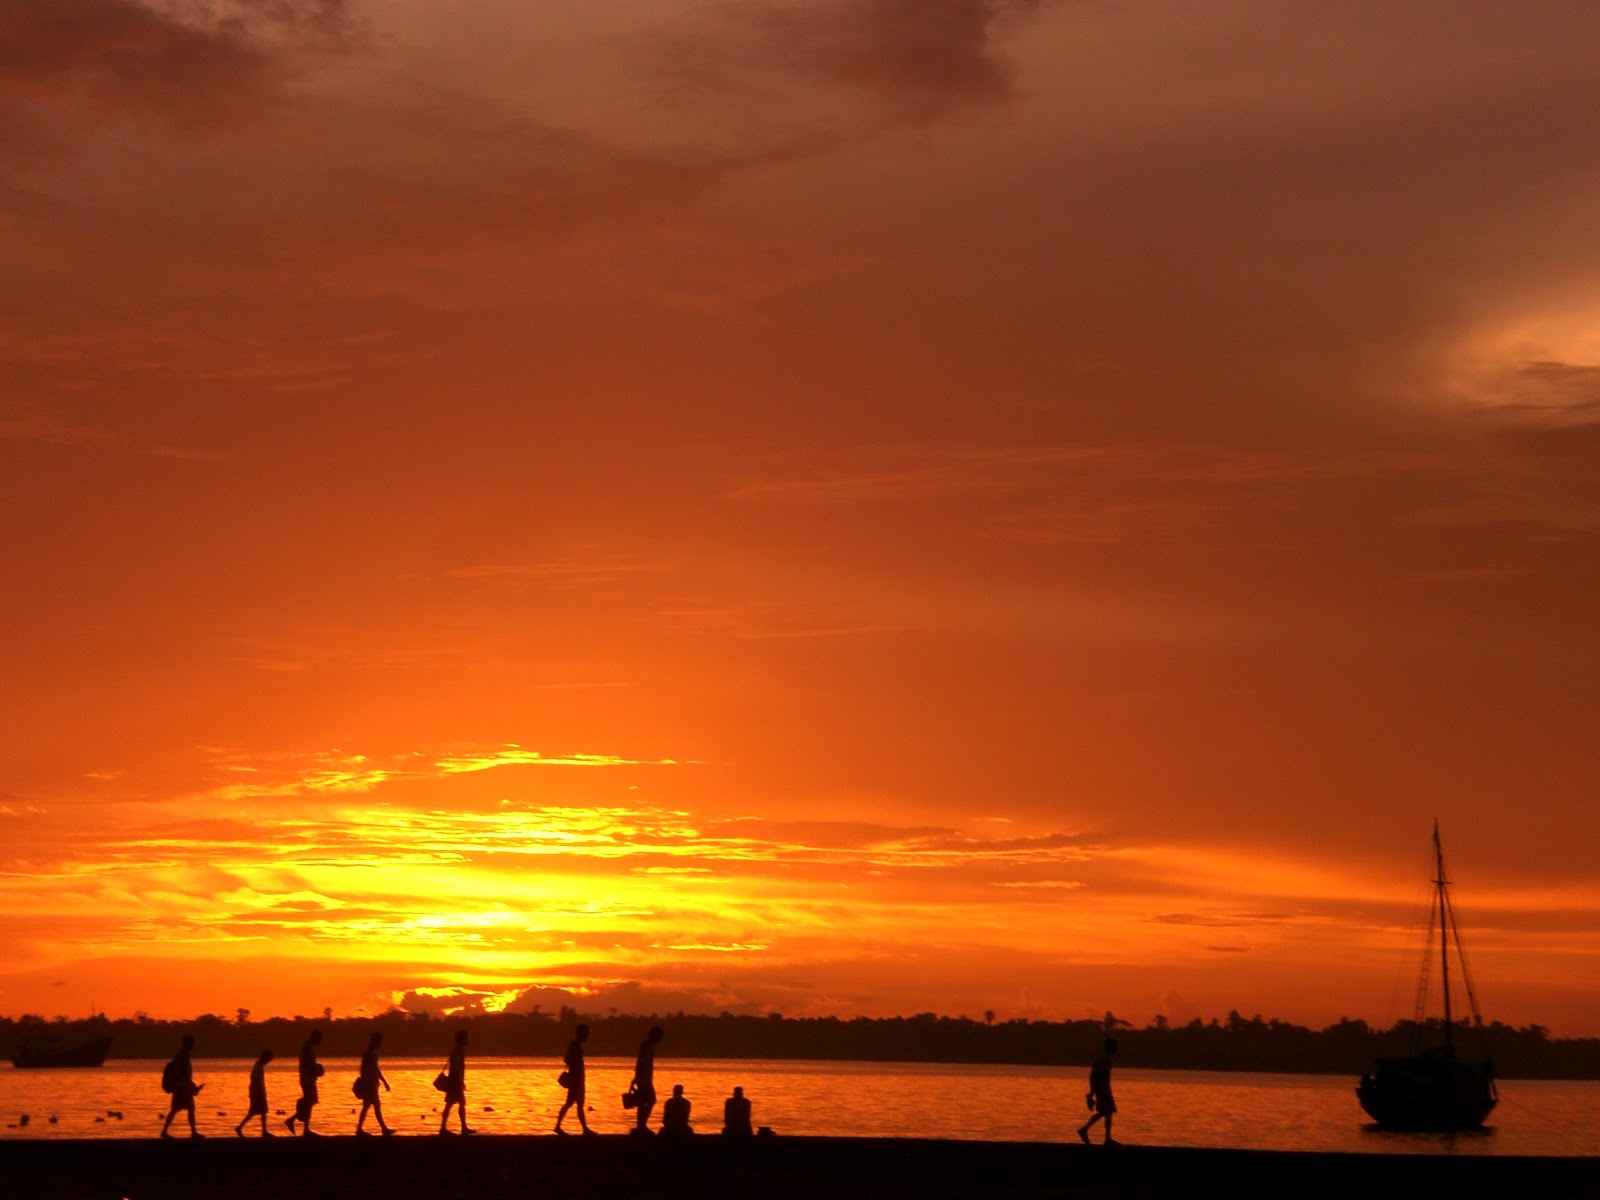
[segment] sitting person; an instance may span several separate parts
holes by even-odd
[[[748,1137],[752,1135],[751,1101],[744,1096],[742,1087],[735,1087],[732,1095],[725,1101],[723,1135],[728,1136]]]
[[[683,1084],[674,1085],[673,1094],[664,1104],[661,1131],[665,1135],[683,1136],[693,1133],[690,1123],[691,1102],[683,1093]]]

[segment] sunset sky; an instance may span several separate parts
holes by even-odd
[[[1600,8],[1591,3],[971,0],[0,0],[0,1013],[273,1013],[557,1005],[668,1011],[1208,1018],[1234,1009],[1308,1023],[1410,1016],[1437,816],[1485,1017],[1600,1036]]]

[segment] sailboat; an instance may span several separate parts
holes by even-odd
[[[1434,893],[1416,1008],[1418,1037],[1424,1029],[1434,930],[1440,932],[1439,961],[1443,999],[1443,1045],[1415,1050],[1409,1057],[1379,1060],[1373,1075],[1363,1075],[1355,1091],[1362,1108],[1383,1129],[1429,1131],[1460,1131],[1478,1129],[1499,1101],[1494,1076],[1486,1051],[1479,1059],[1458,1054],[1451,995],[1451,949],[1452,945],[1471,1013],[1472,1027],[1482,1039],[1483,1025],[1469,976],[1449,892],[1437,820],[1433,832],[1435,859]]]

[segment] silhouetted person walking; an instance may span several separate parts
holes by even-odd
[[[1111,1087],[1112,1060],[1118,1049],[1117,1040],[1108,1038],[1104,1043],[1104,1053],[1092,1063],[1089,1079],[1088,1101],[1095,1114],[1077,1131],[1080,1138],[1085,1144],[1089,1144],[1089,1130],[1096,1121],[1104,1121],[1105,1134],[1104,1141],[1106,1145],[1118,1144],[1112,1136],[1112,1118],[1117,1110]]]
[[[252,1117],[259,1116],[262,1137],[274,1136],[268,1130],[266,1120],[268,1109],[265,1075],[265,1067],[276,1057],[271,1049],[263,1049],[250,1072],[248,1090],[249,1106],[246,1114],[236,1127],[236,1135],[242,1137],[244,1127]]]
[[[386,1125],[382,1112],[380,1086],[385,1090],[391,1089],[378,1064],[378,1049],[382,1041],[382,1033],[374,1032],[370,1038],[368,1046],[361,1057],[358,1075],[352,1089],[354,1093],[362,1102],[356,1130],[357,1136],[371,1136],[363,1127],[369,1111],[373,1111],[384,1136],[391,1136],[394,1131]]]
[[[452,1106],[457,1106],[461,1135],[467,1135],[475,1132],[466,1125],[465,1108],[465,1091],[466,1049],[468,1042],[468,1032],[463,1029],[457,1031],[454,1038],[455,1043],[448,1059],[444,1097],[445,1101],[439,1133],[444,1136],[447,1132],[448,1116]]]
[[[661,1131],[664,1135],[679,1137],[687,1136],[693,1133],[690,1122],[691,1102],[684,1094],[683,1084],[674,1085],[673,1095],[663,1104],[663,1119]]]
[[[569,1109],[576,1107],[579,1123],[585,1135],[593,1135],[586,1121],[586,1072],[583,1045],[587,1041],[590,1031],[588,1024],[579,1024],[564,1054],[564,1077],[567,1097],[559,1112],[555,1127],[556,1134],[565,1134],[562,1123]]]
[[[752,1135],[752,1108],[750,1100],[744,1096],[742,1087],[735,1087],[732,1095],[724,1102],[724,1120],[723,1135],[733,1137],[747,1137]]]
[[[316,1049],[322,1038],[320,1029],[312,1028],[299,1053],[298,1064],[298,1076],[301,1092],[293,1114],[286,1118],[285,1123],[292,1133],[297,1120],[301,1123],[303,1136],[318,1136],[311,1128],[312,1110],[320,1100],[318,1082],[325,1070],[316,1058]]]
[[[651,1132],[648,1127],[648,1120],[657,1098],[653,1083],[655,1049],[663,1037],[662,1027],[654,1026],[650,1030],[638,1053],[632,1087],[637,1100],[637,1116],[634,1134],[647,1135]]]
[[[160,1136],[164,1138],[171,1138],[170,1127],[174,1117],[181,1111],[186,1113],[192,1137],[203,1137],[196,1128],[195,1097],[204,1085],[196,1085],[194,1081],[191,1055],[194,1044],[194,1036],[188,1034],[182,1039],[180,1052],[164,1066],[161,1083],[163,1090],[171,1095],[170,1106]]]

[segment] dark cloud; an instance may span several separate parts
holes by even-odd
[[[1177,912],[1156,915],[1149,918],[1152,923],[1205,927],[1228,928],[1250,925],[1254,921],[1228,916],[1210,916],[1187,912]]]
[[[265,50],[233,28],[202,29],[130,0],[54,0],[46,5],[30,0],[0,0],[0,104],[13,121],[23,105],[84,101],[117,110],[152,113],[183,123],[204,121],[232,109],[256,92],[268,72],[270,59]]]
[[[1012,94],[1013,69],[997,45],[1003,21],[1033,12],[1037,0],[789,0],[774,5],[724,7],[715,23],[688,31],[657,31],[639,44],[633,60],[641,73],[663,84],[671,102],[690,105],[702,100],[729,107],[728,116],[742,122],[767,120],[789,130],[828,121],[835,97],[821,89],[832,88],[845,97],[873,96],[880,110],[858,122],[857,132],[894,122],[932,119],[958,107],[1004,100]],[[805,103],[800,121],[792,105],[797,88]]]
[[[131,0],[0,0],[0,141],[11,158],[60,150],[71,139],[73,117],[148,117],[182,128],[205,127],[235,121],[247,113],[287,73],[284,52],[290,43],[349,37],[355,28],[342,0],[247,0],[173,10]]]
[[[1003,0],[845,0],[833,3],[805,3],[766,10],[758,19],[771,32],[773,55],[796,70],[870,89],[894,98],[919,112],[932,114],[956,103],[1004,98],[1011,90],[1011,70],[994,52],[993,27],[1000,15],[1032,9],[1032,3],[1008,3]]]
[[[1574,421],[1600,421],[1600,366],[1552,361],[1528,361],[1520,364],[1501,375],[1499,387],[1492,389],[1489,398],[1508,409],[1520,410],[1529,415],[1552,417]]]
[[[689,1012],[700,1014],[728,1011],[744,1016],[765,1011],[767,1006],[743,997],[730,987],[694,981],[685,986],[659,986],[628,979],[579,991],[539,984],[525,987],[504,1008],[513,1012],[532,1012],[536,1006],[547,1013],[567,1006],[584,1015],[616,1012],[637,1015]],[[410,1013],[426,1012],[434,1017],[462,1017],[499,1009],[505,993],[485,984],[478,987],[413,988],[403,993],[396,1006]]]
[[[947,839],[954,836],[954,830],[938,827],[896,826],[860,821],[781,821],[755,817],[741,817],[706,823],[706,834],[720,839],[747,839],[770,843],[784,843],[815,848],[858,848],[923,839]]]
[[[437,1018],[478,1016],[488,1011],[485,1003],[495,998],[496,992],[465,987],[406,989],[394,1002],[393,1006],[411,1014],[425,1014]]]

